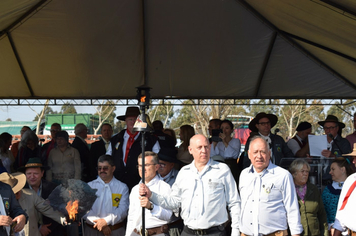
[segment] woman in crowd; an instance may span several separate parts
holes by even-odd
[[[309,173],[310,169],[310,165],[303,159],[296,159],[290,164],[289,170],[292,174],[297,194],[301,217],[301,222],[305,231],[300,235],[306,235],[319,236],[321,235],[328,236],[328,231],[327,220],[325,211],[321,196],[317,187],[314,185],[308,182]]]
[[[193,156],[189,153],[188,148],[190,140],[191,137],[195,135],[195,132],[193,127],[189,125],[184,125],[180,127],[180,131],[179,136],[180,136],[181,144],[178,149],[177,158],[180,161],[185,165],[190,164],[193,160]]]
[[[176,135],[175,131],[172,129],[167,128],[163,130],[164,133],[168,135],[169,135],[174,138],[175,142],[175,146],[177,144]]]
[[[80,156],[78,150],[74,148],[69,145],[69,134],[65,131],[59,131],[56,135],[57,146],[50,151],[48,161],[49,170],[47,170],[46,179],[53,182],[57,184],[61,184],[68,179],[81,179],[81,165]]]
[[[40,157],[41,155],[41,149],[39,145],[38,146],[39,141],[37,136],[32,130],[29,130],[25,131],[21,139],[21,142],[19,150],[13,166],[16,171],[18,168],[23,166],[28,162],[29,158]]]
[[[335,220],[336,210],[337,212],[337,207],[341,191],[343,184],[347,177],[353,173],[351,165],[351,161],[347,158],[342,157],[338,157],[333,160],[330,167],[330,172],[329,172],[332,177],[333,182],[325,187],[322,194],[322,198],[326,212],[328,225],[329,225],[329,230],[331,230],[331,235],[333,235],[333,228],[331,228]]]
[[[5,132],[0,135],[0,140],[1,144],[3,141],[3,144],[0,149],[1,154],[1,158],[3,161],[4,163],[4,159],[7,159],[9,163],[9,166],[7,167],[6,168],[8,172],[9,173],[13,172],[12,166],[15,160],[15,159],[11,151],[10,152],[10,148],[12,141],[12,135],[6,132]]]

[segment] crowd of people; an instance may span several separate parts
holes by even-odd
[[[117,235],[121,236],[152,235],[214,235],[276,236],[293,235],[356,235],[356,224],[351,216],[356,203],[356,195],[353,191],[356,185],[355,165],[356,160],[356,132],[345,138],[341,138],[341,130],[346,126],[333,115],[328,115],[325,120],[318,122],[324,129],[326,136],[325,147],[320,154],[320,160],[330,160],[331,164],[323,168],[325,175],[319,184],[309,180],[313,161],[309,152],[308,135],[312,133],[312,124],[302,121],[296,129],[296,135],[286,143],[279,135],[270,132],[279,119],[273,114],[260,113],[249,123],[250,135],[242,153],[240,140],[232,137],[234,126],[230,120],[211,119],[209,123],[209,137],[196,133],[191,125],[181,125],[179,135],[182,144],[176,148],[177,141],[174,130],[164,128],[160,120],[152,122],[152,132],[138,132],[133,128],[140,113],[139,107],[128,107],[125,114],[116,118],[126,123],[126,128],[114,136],[111,124],[103,124],[101,128],[101,139],[90,146],[86,143],[88,129],[83,123],[75,126],[75,140],[70,144],[68,132],[61,130],[61,124],[51,124],[51,141],[42,146],[34,132],[26,126],[21,129],[21,141],[11,146],[12,136],[7,133],[0,134],[0,193],[2,200],[0,204],[0,235],[20,235],[37,236],[66,235],[66,216],[51,207],[46,200],[55,187],[71,179],[81,180],[97,191],[97,197],[91,208],[83,217],[82,234],[86,236]],[[283,161],[292,158],[287,167],[282,165]],[[145,227],[141,228],[143,216],[145,220]]]

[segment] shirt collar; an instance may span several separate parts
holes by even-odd
[[[157,184],[160,179],[160,178],[156,173],[156,175],[151,181],[146,184],[147,187],[150,187],[156,184]],[[142,179],[141,178],[140,183],[142,183]]]
[[[267,165],[267,168],[264,169],[263,172],[274,174],[274,170],[275,166],[270,160],[268,167]],[[251,164],[249,168],[249,171],[247,172],[251,173],[255,173],[255,170],[252,164]]]

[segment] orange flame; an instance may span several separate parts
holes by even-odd
[[[146,96],[142,96],[140,100],[141,102],[145,102]]]
[[[69,217],[69,219],[74,220],[75,220],[76,216],[76,215],[78,212],[78,200],[73,201],[75,202],[69,201],[67,204],[66,209],[68,213]]]

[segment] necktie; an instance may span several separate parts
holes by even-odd
[[[340,209],[338,210],[343,210],[345,206],[347,203],[349,197],[353,191],[356,185],[356,180],[351,186],[346,194],[344,199],[343,202],[343,203]]]
[[[135,132],[133,135],[128,129],[126,130],[129,135],[129,138],[127,142],[125,154],[124,163],[126,164],[127,162],[128,154],[133,143],[134,143],[135,139],[135,137],[138,133],[139,132]]]
[[[260,193],[261,183],[261,174],[257,174],[256,172],[255,184],[254,189],[253,215],[253,228],[254,236],[258,236],[259,234],[259,220],[258,222],[259,210]]]

